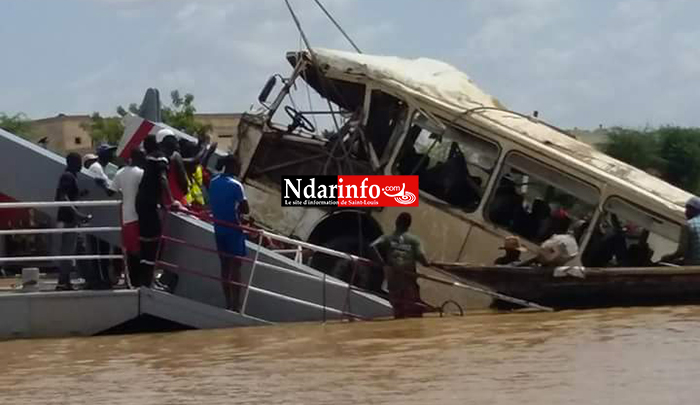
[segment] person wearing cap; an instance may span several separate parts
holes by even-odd
[[[98,156],[95,154],[89,153],[83,156],[83,166],[84,168],[89,170],[92,165],[98,160]]]
[[[97,156],[97,159],[93,161],[94,162],[88,166],[88,171],[94,175],[98,184],[105,188],[109,188],[111,181],[106,172],[106,168],[113,159],[116,146],[109,145],[103,143],[97,147],[96,154],[91,156]],[[87,159],[88,155],[85,159],[86,165],[90,160]]]
[[[694,196],[685,203],[685,216],[687,221],[681,228],[677,250],[673,253],[666,255],[661,258],[661,262],[678,263],[688,266],[700,265],[700,198]]]
[[[108,195],[114,194],[111,190],[112,182],[106,172],[107,167],[113,159],[116,147],[102,142],[96,149],[95,155],[88,156],[84,159],[86,165],[89,164],[88,168],[88,172],[94,176],[96,183],[106,191]],[[110,260],[106,259],[97,259],[92,261],[94,274],[90,275],[86,281],[87,288],[96,289],[110,289],[112,284],[110,274]],[[111,247],[109,243],[96,237],[88,234],[86,237],[90,251],[94,254],[99,255],[106,255],[110,254]],[[97,156],[97,160],[92,160],[93,156]]]
[[[238,311],[240,306],[240,287],[241,277],[240,273],[241,261],[238,257],[247,257],[246,238],[241,229],[235,226],[241,224],[241,216],[249,213],[250,209],[242,184],[237,178],[240,172],[240,164],[234,156],[230,154],[219,159],[218,166],[224,165],[224,171],[213,178],[209,188],[210,203],[215,223],[215,234],[217,249],[220,253],[222,286],[227,308],[233,311]]]
[[[496,265],[511,265],[520,262],[520,255],[528,250],[525,247],[521,245],[520,239],[516,236],[509,236],[504,239],[504,245],[498,249],[505,250],[504,256],[497,258],[494,263]]]

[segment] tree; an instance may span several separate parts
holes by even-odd
[[[132,103],[128,105],[128,110],[123,108],[121,105],[117,107],[117,114],[122,117],[126,115],[129,111],[130,112],[137,115],[139,114],[139,107],[136,103]]]
[[[196,110],[194,103],[194,96],[188,92],[183,98],[177,89],[171,92],[172,106],[164,107],[162,111],[163,121],[170,126],[193,136],[203,136],[213,129],[210,124],[204,124],[196,120],[195,116]]]
[[[118,143],[122,136],[124,131],[124,128],[121,122],[121,117],[103,117],[98,113],[96,112],[92,114],[89,122],[83,123],[80,125],[90,136],[94,144],[105,142],[112,144]]]
[[[657,130],[659,141],[659,154],[665,162],[664,178],[672,184],[691,192],[696,192],[700,183],[700,129],[694,128],[683,128],[666,126]]]
[[[648,170],[654,168],[658,169],[663,163],[660,158],[659,151],[658,142],[656,134],[649,130],[643,130],[641,131],[617,127],[610,130],[608,143],[604,146],[604,151],[609,155],[643,170]]]
[[[31,121],[29,119],[26,115],[22,113],[18,113],[14,115],[10,116],[5,113],[0,113],[0,128],[1,128],[13,134],[27,138],[34,135]]]
[[[700,129],[667,126],[654,129],[637,130],[620,128],[612,128],[609,140],[605,148],[606,153],[620,160],[658,176],[670,183],[692,193],[699,191],[700,183]]]

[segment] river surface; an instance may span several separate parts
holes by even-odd
[[[228,404],[235,403],[268,404],[591,404],[639,405],[648,404],[700,404],[700,323],[700,307],[660,307],[648,308],[506,314],[478,313],[460,317],[336,324],[309,324],[177,333],[1,342],[0,404]]]

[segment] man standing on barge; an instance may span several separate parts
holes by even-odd
[[[371,245],[379,259],[384,265],[385,276],[388,282],[389,296],[394,312],[395,319],[410,317],[422,317],[424,306],[420,298],[420,290],[417,282],[418,274],[416,268],[416,261],[428,267],[430,264],[426,257],[420,239],[408,232],[412,221],[411,215],[405,211],[396,218],[394,233],[382,236],[374,241]]]
[[[241,224],[241,216],[249,214],[250,210],[243,186],[237,177],[240,173],[241,166],[237,158],[230,154],[219,159],[219,165],[224,165],[224,171],[213,178],[209,186],[210,204],[213,216],[216,221],[214,225],[217,250],[220,254],[222,286],[226,303],[227,309],[238,312],[241,304],[240,296],[241,288],[241,258],[247,256],[246,237],[242,230],[236,226]]]
[[[59,179],[58,185],[56,191],[55,200],[60,202],[75,201],[81,196],[77,181],[77,175],[81,171],[82,163],[82,159],[80,155],[74,152],[68,154],[66,158],[66,169]],[[80,223],[89,222],[93,216],[83,213],[74,206],[67,206],[58,208],[56,224],[57,228],[76,228]],[[56,290],[62,291],[67,290],[73,290],[70,275],[73,269],[72,261],[62,260],[58,263],[60,271]],[[75,232],[65,232],[60,234],[60,255],[63,256],[75,255],[77,248],[77,238],[78,234]]]

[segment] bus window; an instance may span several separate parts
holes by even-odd
[[[506,157],[501,176],[485,212],[488,219],[493,223],[525,238],[535,243],[541,243],[554,234],[572,230],[579,242],[585,232],[587,223],[593,215],[599,200],[599,192],[593,187],[572,178],[558,171],[517,153],[512,153]]]
[[[402,122],[402,117],[405,121],[407,107],[405,103],[395,97],[382,92],[378,90],[373,90],[371,94],[370,108],[366,128],[366,135],[367,139],[372,145],[379,160],[381,160],[385,153],[386,148],[390,140],[391,136],[394,132],[398,123]]]
[[[421,190],[449,204],[471,212],[478,207],[498,157],[499,150],[496,145],[468,133],[452,127],[443,130],[430,123],[425,117],[419,114],[407,134],[406,140],[394,166],[395,173],[405,175],[420,175],[419,185]]]
[[[582,257],[582,264],[591,267],[644,267],[653,266],[662,256],[674,252],[677,247],[680,228],[678,224],[659,218],[616,197],[612,197],[606,202],[601,216]]]

